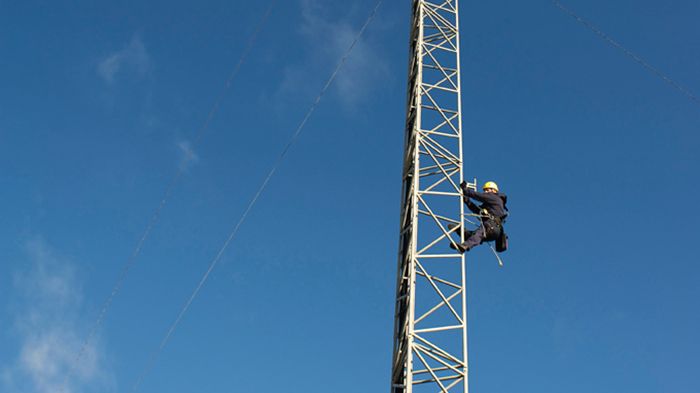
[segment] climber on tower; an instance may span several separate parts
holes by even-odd
[[[463,253],[480,244],[486,241],[496,241],[496,251],[501,252],[507,248],[507,237],[503,229],[503,224],[508,214],[508,210],[506,206],[507,196],[499,192],[497,184],[491,180],[483,185],[483,192],[479,192],[469,189],[466,182],[462,182],[460,186],[462,190],[463,199],[469,210],[480,218],[481,224],[475,231],[465,231],[465,241],[461,243],[450,243],[450,247]],[[481,206],[477,206],[471,199],[481,202]]]

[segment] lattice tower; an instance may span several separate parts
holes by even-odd
[[[458,0],[413,0],[409,59],[407,113],[398,266],[391,393],[448,392],[468,392],[466,273],[465,256],[449,248],[449,243],[463,241],[464,207],[459,186],[463,178],[458,16]]]

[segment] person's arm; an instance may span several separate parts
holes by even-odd
[[[500,197],[496,194],[478,192],[468,188],[466,182],[462,182],[460,185],[463,194],[463,198],[465,202],[471,198],[483,203],[493,203],[497,200],[500,200]],[[474,206],[477,210],[473,210],[470,206],[469,209],[478,214],[480,210],[475,204]]]
[[[470,189],[463,186],[462,190],[464,197],[468,198],[472,198],[480,202],[485,202],[489,199],[490,195],[485,193],[481,193]]]
[[[462,189],[464,198],[472,198],[480,202],[485,203],[488,205],[498,205],[503,203],[499,194],[491,193],[487,193],[477,192],[473,190],[463,187]]]
[[[465,196],[463,198],[464,202],[467,206],[470,211],[475,214],[479,214],[480,212],[480,210],[478,206],[469,199],[469,197]]]

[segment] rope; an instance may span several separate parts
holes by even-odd
[[[489,247],[492,251],[496,258],[500,267],[503,267],[504,265],[502,260],[495,249],[491,243],[492,242],[488,242]]]
[[[266,188],[269,182],[278,169],[290,149],[296,142],[312,114],[344,65],[352,51],[367,28],[374,18],[383,0],[378,0],[371,13],[347,50],[340,60],[335,69],[323,87],[292,136],[276,160],[272,167],[224,243],[209,265],[193,292],[184,304],[175,320],[170,326],[155,352],[150,357],[146,365],[132,387],[131,392],[135,392],[145,377],[154,367],[158,357],[165,347],[179,324],[220,260],[228,246],[233,241],[242,225]]]
[[[159,203],[150,218],[143,233],[123,267],[109,295],[102,305],[97,318],[91,327],[65,377],[59,392],[64,392],[67,387],[69,378],[74,372],[77,366],[105,318],[108,311],[114,299],[119,292],[129,272],[134,265],[146,241],[150,235],[172,193],[185,171],[185,166],[180,166],[169,182]],[[212,120],[218,111],[223,100],[230,89],[233,82],[247,58],[261,30],[269,16],[277,0],[271,0],[264,14],[258,23],[234,69],[226,81],[224,87],[215,101],[205,120],[196,132],[193,143],[193,149],[199,145]]]
[[[700,105],[700,99],[692,92],[671,78],[639,56],[624,47],[616,41],[589,22],[580,17],[572,11],[567,8],[557,0],[552,0],[552,3],[563,12],[573,18],[578,22],[593,32],[605,41],[641,65],[646,69],[683,94],[695,103]]]

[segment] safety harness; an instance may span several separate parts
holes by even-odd
[[[503,226],[508,216],[508,211],[505,198],[503,197],[504,209],[506,213],[502,216],[498,217],[492,214],[485,208],[481,209],[479,215],[481,219],[481,224],[484,230],[485,237],[485,241],[495,241],[495,249],[494,251],[499,253],[507,250],[508,246],[508,237]],[[503,264],[502,263],[499,257],[499,264]]]

